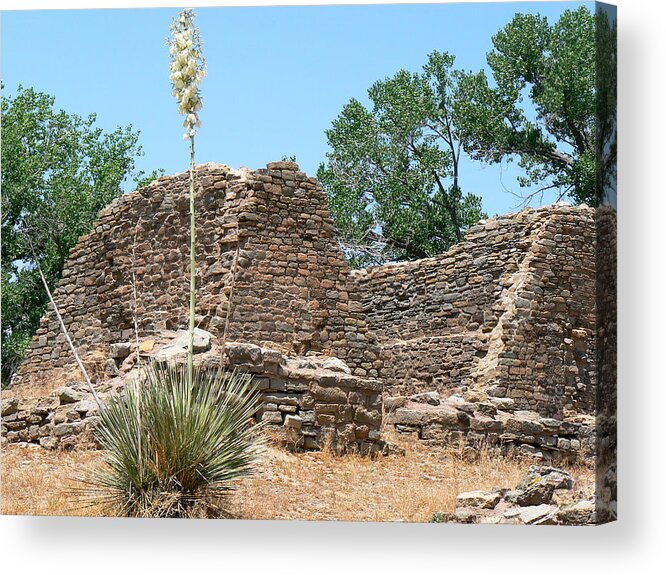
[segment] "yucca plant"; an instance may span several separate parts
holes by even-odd
[[[195,14],[193,10],[187,9],[181,12],[171,25],[171,37],[167,40],[171,61],[169,69],[173,96],[177,98],[179,114],[186,116],[182,126],[186,129],[183,138],[190,141],[190,287],[188,365],[189,374],[191,379],[193,370],[193,337],[195,325],[196,281],[196,265],[195,256],[196,234],[195,209],[195,139],[196,129],[202,125],[198,116],[203,104],[199,85],[207,73],[206,63],[202,53],[202,43],[199,31],[195,24]]]
[[[264,444],[261,426],[253,421],[258,405],[259,392],[250,375],[195,366],[191,380],[186,365],[152,363],[145,367],[147,378],[144,383],[127,385],[123,394],[113,398],[102,413],[96,431],[97,440],[105,452],[103,466],[91,472],[85,480],[84,499],[101,506],[110,514],[139,517],[190,517],[196,504],[213,505],[218,498],[233,488],[233,481],[248,475],[254,471]]]

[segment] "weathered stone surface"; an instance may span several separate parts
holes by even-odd
[[[62,423],[55,426],[53,432],[53,436],[60,438],[64,436],[76,434],[80,428],[77,424],[73,423]]]
[[[595,514],[596,510],[594,502],[588,500],[584,500],[562,508],[558,510],[555,516],[556,521],[561,524],[574,525],[581,525],[595,522]]]
[[[124,359],[130,355],[132,344],[128,342],[120,342],[111,344],[109,354],[110,358],[116,360],[120,360]]]
[[[387,412],[393,411],[397,409],[406,406],[407,398],[403,396],[397,396],[395,397],[385,397],[383,402],[384,408]]]
[[[226,342],[227,357],[222,369],[250,371],[260,393],[260,403],[256,417],[265,424],[288,431],[287,447],[299,449],[320,449],[325,429],[328,435],[327,442],[337,451],[352,449],[359,452],[375,454],[388,448],[381,440],[382,407],[381,382],[326,369],[325,365],[339,367],[338,362],[327,363],[331,358],[319,355],[310,357],[286,356],[280,352],[251,344]],[[62,388],[52,397],[16,399],[4,402],[3,435],[7,442],[31,442],[47,448],[71,448],[77,444],[81,431],[95,427],[100,410],[91,395],[77,390],[82,385],[74,382],[71,387]],[[122,365],[122,374],[105,387],[102,400],[131,384],[143,384],[146,372],[132,362]],[[152,356],[156,358],[174,358],[185,361],[186,350],[174,344],[174,333],[168,330],[156,336]],[[221,349],[215,338],[211,337],[211,350],[195,355],[195,362],[205,367],[219,368]],[[70,403],[61,403],[59,396]]]
[[[284,426],[290,428],[297,430],[301,430],[303,423],[302,417],[295,415],[286,415],[284,422]]]
[[[2,399],[1,417],[5,418],[16,413],[18,411],[19,399],[17,398],[6,398],[8,399]]]
[[[116,360],[109,358],[106,362],[106,367],[105,371],[106,375],[110,377],[116,377],[119,373],[119,369]]]
[[[334,357],[328,359],[322,364],[322,368],[331,371],[339,372],[347,374],[352,374],[351,370],[347,364],[338,358]]]
[[[527,524],[533,524],[541,521],[554,514],[557,509],[555,505],[541,504],[522,508],[522,510],[518,516],[522,523]]]
[[[429,258],[352,272],[371,333],[376,335],[385,357],[379,374],[391,395],[404,395],[435,390],[444,396],[450,391],[462,387],[464,398],[471,403],[487,402],[490,397],[512,400],[513,406],[560,418],[566,409],[589,413],[594,409],[596,380],[595,295],[595,211],[590,208],[559,205],[500,216],[479,224],[466,233],[464,241],[442,254]],[[507,403],[496,408],[508,409]]]
[[[260,419],[266,423],[275,424],[282,424],[283,420],[282,419],[282,414],[276,411],[267,411],[262,414]]]
[[[596,523],[597,518],[593,500],[594,486],[588,486],[584,492],[575,492],[570,488],[560,488],[553,497],[553,484],[543,483],[542,479],[556,472],[567,475],[563,470],[546,466],[531,466],[527,477],[515,489],[495,489],[491,492],[479,491],[460,493],[456,499],[456,512],[451,516],[447,516],[447,521],[467,523],[554,525],[558,524],[583,525]]]
[[[196,327],[193,332],[193,353],[199,353],[207,351],[211,348],[211,340],[212,334],[205,330]],[[172,345],[188,350],[189,345],[189,331],[182,331],[175,340]]]
[[[252,344],[240,343],[233,342],[235,343],[227,343],[225,350],[230,362],[238,365],[242,364],[259,365],[262,361],[262,350],[260,346]]]
[[[477,521],[481,515],[477,509],[469,508],[457,508],[454,513],[454,520],[459,523],[473,523]]]
[[[417,394],[410,396],[409,400],[418,403],[425,403],[431,405],[436,406],[440,405],[440,394],[436,391],[431,391]]]
[[[196,167],[196,176],[202,190],[197,195],[197,325],[218,338],[243,344],[258,344],[297,356],[311,351],[332,358],[329,368],[363,377],[376,377],[382,360],[376,339],[369,335],[359,294],[350,294],[349,269],[340,250],[322,188],[290,162],[272,163],[269,169],[235,170],[221,164],[207,164]],[[123,342],[133,340],[132,315],[132,250],[136,240],[136,290],[142,295],[139,328],[142,354],[153,351],[147,343],[162,331],[183,329],[187,323],[189,300],[186,287],[189,274],[189,175],[185,173],[160,178],[145,188],[122,196],[101,211],[91,233],[82,237],[66,263],[62,280],[53,294],[64,317],[87,327],[76,336],[83,357],[98,351],[109,352],[100,348],[104,342]],[[73,364],[65,343],[60,339],[56,318],[48,311],[16,379],[17,384],[55,369],[67,369]],[[204,354],[206,346],[197,346],[197,351]]]
[[[493,509],[501,499],[501,495],[495,492],[473,491],[461,493],[456,496],[456,507],[474,507],[484,509]]]
[[[148,339],[141,341],[139,345],[139,351],[142,353],[148,353],[152,351],[155,345],[155,340],[151,339]]]
[[[76,403],[86,398],[87,394],[76,390],[70,387],[62,387],[57,390],[58,397],[61,404],[67,404]]]
[[[169,345],[164,347],[158,352],[154,356],[156,360],[169,362],[179,360],[184,360],[187,356],[187,350],[180,346],[173,345]]]
[[[515,497],[515,503],[521,506],[537,506],[543,504],[550,504],[554,490],[554,486],[551,484],[540,482],[529,487]]]
[[[597,324],[595,314],[595,212],[591,208],[556,205],[499,216],[467,230],[464,241],[437,257],[350,271],[339,248],[323,189],[291,162],[276,162],[261,170],[235,170],[220,164],[206,164],[195,169],[202,189],[198,195],[197,322],[208,341],[196,346],[201,360],[244,369],[265,379],[268,391],[298,394],[298,399],[275,404],[284,414],[310,412],[340,428],[341,440],[353,434],[342,426],[355,424],[359,435],[375,436],[382,411],[390,413],[393,426],[434,444],[456,438],[469,454],[483,444],[500,453],[524,454],[547,462],[593,455],[595,424],[576,416],[593,413],[596,395]],[[112,341],[110,374],[122,379],[131,367],[131,357],[119,366],[133,339],[131,266],[138,270],[136,287],[141,294],[140,353],[156,352],[164,359],[184,360],[176,345],[164,348],[160,335],[185,327],[189,303],[185,280],[189,274],[188,173],[158,179],[151,185],[121,197],[101,211],[92,233],[83,236],[68,258],[55,298],[66,320],[73,324],[84,361],[94,361],[100,351],[105,359]],[[69,371],[74,364],[51,309],[45,315],[14,384]],[[415,396],[422,404],[398,400],[381,404],[380,396]],[[228,344],[223,354],[205,350],[223,336]],[[128,255],[137,241],[136,262]],[[38,425],[21,418],[15,425]],[[315,386],[335,391],[311,393]],[[58,414],[67,423],[71,416]]]
[[[83,414],[90,415],[94,414],[99,412],[99,407],[96,402],[92,399],[88,399],[79,402],[73,405],[73,409],[78,412]]]
[[[560,489],[573,489],[574,483],[572,476],[567,472],[559,468],[547,466],[531,466],[529,470],[528,481],[531,483],[539,482],[543,484],[551,485],[555,490]]]

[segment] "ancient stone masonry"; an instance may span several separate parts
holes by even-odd
[[[382,449],[379,433],[382,423],[436,446],[458,440],[464,448],[477,449],[483,444],[502,453],[518,452],[549,460],[590,458],[594,452],[597,365],[610,374],[615,368],[614,351],[599,348],[614,337],[614,285],[601,300],[597,280],[613,272],[614,250],[597,255],[597,233],[615,225],[610,213],[560,204],[492,218],[467,231],[463,242],[437,257],[350,272],[336,241],[334,227],[321,187],[291,162],[276,162],[254,172],[212,163],[197,167],[197,324],[211,333],[232,368],[235,360],[266,386],[262,416],[304,448],[320,446],[327,436],[342,446],[355,445],[361,452]],[[102,211],[93,229],[71,252],[55,296],[72,337],[106,393],[123,387],[134,341],[133,316],[137,317],[141,344],[185,328],[188,314],[189,257],[188,173],[158,179],[149,186],[119,198]],[[47,446],[64,445],[88,426],[95,409],[87,397],[73,402],[59,392],[45,398],[12,400],[2,408],[5,440],[39,442]],[[78,376],[53,312],[49,309],[12,384],[17,397],[23,384]],[[615,398],[605,391],[602,400],[612,404]],[[597,322],[597,305],[603,312],[603,322]]]
[[[596,470],[596,480],[598,517],[600,521],[608,521],[617,517],[617,208],[607,203],[598,208],[596,221],[598,242],[596,255],[597,277],[597,334],[599,343],[597,350],[598,380],[596,414],[597,419]]]
[[[276,438],[291,448],[308,450],[318,449],[327,444],[340,451],[353,450],[361,454],[381,452],[387,448],[379,436],[382,417],[382,385],[380,381],[352,375],[348,366],[339,359],[322,356],[286,357],[281,352],[251,344],[227,341],[223,355],[216,339],[206,332],[197,331],[197,339],[201,341],[194,361],[215,369],[224,357],[223,369],[227,371],[239,370],[250,373],[261,392],[257,418],[273,431]],[[8,398],[2,400],[2,433],[5,441],[35,443],[47,448],[68,448],[92,438],[92,430],[98,420],[99,408],[82,383],[74,382],[56,390],[47,396],[36,398]],[[134,343],[111,345],[110,361],[117,363],[117,375],[104,383],[101,390],[104,401],[110,395],[122,393],[126,385],[144,381],[145,374],[136,364]],[[144,365],[148,360],[185,362],[187,341],[186,333],[162,332],[161,337],[167,341],[143,340],[142,347],[151,351],[140,353]]]
[[[198,288],[197,313],[199,326],[221,336],[230,306],[228,341],[255,343],[298,354],[310,351],[323,352],[348,361],[357,376],[376,376],[379,365],[379,350],[368,335],[358,296],[347,291],[348,268],[333,236],[334,229],[321,187],[290,162],[277,162],[257,171],[233,170],[224,165],[208,164],[197,167],[197,263]],[[164,177],[135,192],[122,196],[101,212],[93,231],[82,238],[71,253],[55,296],[74,341],[83,355],[94,359],[96,351],[104,357],[109,344],[133,338],[132,271],[136,275],[137,308],[140,336],[185,326],[188,302],[188,174],[184,173],[171,177]],[[52,311],[47,312],[14,381],[38,379],[55,368],[65,368],[73,363]]]
[[[490,396],[512,398],[518,408],[535,410],[543,415],[560,417],[569,412],[592,413],[595,403],[595,273],[594,264],[595,234],[594,209],[559,205],[500,216],[468,230],[464,241],[440,256],[397,265],[389,265],[353,272],[351,292],[360,293],[370,332],[376,336],[383,351],[383,367],[380,372],[388,393],[399,396],[433,389],[447,394],[459,388],[480,390]]]
[[[591,415],[579,415],[562,420],[544,417],[533,411],[517,409],[513,400],[506,398],[488,398],[484,402],[473,392],[466,394],[470,401],[456,394],[442,400],[436,391],[414,395],[408,398],[399,396],[384,399],[385,415],[385,424],[392,426],[398,433],[410,435],[433,447],[450,446],[458,450],[462,449],[466,457],[475,458],[483,451],[504,455],[519,455],[552,462],[571,462],[586,461],[593,464],[595,454],[595,418]]]

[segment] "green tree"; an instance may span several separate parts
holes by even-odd
[[[2,97],[1,160],[2,198],[2,331],[2,384],[6,385],[23,358],[25,350],[47,306],[47,296],[36,271],[30,245],[30,241],[51,289],[56,285],[69,252],[80,236],[90,231],[100,209],[122,193],[122,185],[134,176],[134,182],[145,182],[161,173],[156,171],[149,176],[134,170],[135,158],[143,153],[138,143],[138,134],[130,126],[107,133],[95,125],[95,114],[84,118],[54,109],[55,97],[20,86],[15,97]]]
[[[463,145],[473,158],[488,162],[516,159],[526,174],[518,180],[521,186],[537,185],[538,189],[525,196],[526,201],[548,189],[557,190],[560,198],[569,196],[577,203],[597,204],[596,177],[596,160],[595,22],[594,17],[585,6],[574,11],[566,10],[555,24],[550,25],[544,16],[529,14],[519,14],[492,38],[494,48],[486,57],[495,84],[491,86],[484,72],[464,74],[459,79],[460,97],[453,103],[462,127]]]
[[[332,151],[327,154],[327,162],[319,167],[318,177],[328,197],[332,215],[340,233],[340,241],[353,265],[365,265],[393,259],[410,259],[430,256],[442,252],[461,239],[465,229],[483,217],[480,198],[470,193],[463,195],[460,180],[461,137],[455,102],[458,96],[457,73],[452,69],[454,57],[446,53],[432,52],[421,74],[402,70],[392,77],[375,83],[367,92],[373,107],[367,109],[355,98],[348,103],[326,133]]]

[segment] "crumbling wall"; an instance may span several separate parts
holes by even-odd
[[[595,239],[594,212],[591,208],[559,205],[527,210],[494,218],[469,230],[464,241],[440,256],[402,264],[387,265],[353,273],[354,290],[362,294],[362,302],[370,331],[377,337],[384,354],[380,375],[392,396],[436,389],[441,392],[473,388],[497,397],[510,397],[522,408],[535,410],[547,416],[562,415],[565,410],[591,412],[594,407],[595,381]]]
[[[379,350],[368,335],[357,294],[348,294],[347,283],[348,267],[333,236],[334,229],[322,190],[313,178],[308,178],[293,162],[275,162],[258,171],[234,170],[220,164],[206,164],[196,169],[197,251],[197,324],[221,337],[228,323],[227,340],[255,343],[297,354],[313,351],[337,356],[347,361],[357,376],[376,376],[379,365]],[[92,358],[96,352],[104,355],[110,343],[133,338],[133,315],[137,317],[140,337],[187,326],[189,295],[189,173],[162,178],[135,192],[120,197],[101,212],[93,230],[73,248],[54,296],[73,340],[84,357]],[[49,309],[30,345],[26,359],[16,374],[15,382],[37,380],[74,364],[53,312]],[[138,296],[134,314],[134,287]]]
[[[385,449],[385,444],[379,439],[382,420],[382,384],[379,380],[352,375],[347,365],[339,360],[318,356],[306,357],[286,356],[278,351],[247,343],[227,342],[224,369],[228,371],[236,370],[251,373],[260,392],[257,418],[275,433],[275,437],[292,448],[310,450],[319,449],[327,443],[337,450],[351,450],[364,454],[373,454]],[[83,383],[74,382],[42,397],[17,397],[3,398],[1,404],[2,417],[1,434],[3,443],[33,443],[49,449],[69,449],[93,441],[92,432],[99,419],[98,406]],[[122,391],[131,381],[143,381],[145,375],[136,367],[115,380],[110,380],[101,396],[103,401]],[[195,356],[195,362],[214,369],[220,365],[221,352],[217,344],[209,352]],[[149,354],[144,354],[145,361],[152,357],[160,361],[160,348]],[[134,349],[127,359],[131,365],[134,361]],[[184,361],[185,349],[175,361]]]
[[[350,272],[335,238],[335,231],[322,188],[291,162],[276,162],[254,172],[212,163],[197,167],[197,324],[224,340],[262,345],[292,355],[319,353],[344,359],[356,377],[382,378],[390,395],[429,391],[476,390],[483,394],[514,399],[518,408],[534,410],[547,417],[594,411],[596,376],[595,287],[595,215],[591,208],[556,205],[499,216],[468,230],[463,242],[438,257]],[[54,296],[76,344],[85,358],[105,357],[109,344],[133,339],[133,316],[137,317],[140,337],[186,327],[189,301],[189,173],[161,178],[145,188],[119,198],[101,212],[93,230],[74,247]],[[46,314],[14,381],[19,382],[52,377],[54,371],[74,366],[52,310]]]

